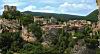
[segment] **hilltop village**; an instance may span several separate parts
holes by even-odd
[[[23,53],[30,54],[59,54],[63,53],[61,54],[95,54],[96,52],[95,48],[96,49],[98,49],[100,47],[99,44],[99,35],[100,35],[99,31],[100,29],[98,27],[97,22],[93,22],[85,20],[76,20],[78,19],[73,20],[69,20],[65,21],[59,20],[56,18],[52,16],[51,16],[48,18],[47,18],[43,16],[33,16],[30,14],[20,13],[22,12],[18,11],[16,6],[12,6],[6,5],[5,4],[3,13],[0,19],[0,36],[1,34],[0,41],[0,52],[6,54],[6,53],[10,53],[25,54]],[[99,51],[98,53],[100,53]]]

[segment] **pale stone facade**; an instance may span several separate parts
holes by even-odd
[[[44,19],[44,18],[39,16],[35,16],[34,18],[34,22],[39,21],[43,21]]]
[[[97,6],[100,7],[100,0],[96,0]]]
[[[7,5],[4,6],[4,11],[9,11],[9,6]]]
[[[4,11],[16,11],[17,10],[16,6],[12,6],[6,5],[4,7]]]

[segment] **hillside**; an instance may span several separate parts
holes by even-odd
[[[82,20],[80,19],[92,21],[97,21],[98,10],[94,10],[94,11],[89,14],[90,15],[84,16],[80,16],[67,14],[62,14],[50,13],[37,12],[33,12],[29,11],[22,12],[22,13],[27,14],[32,14],[34,16],[44,16],[46,18],[50,17],[54,17],[58,19],[69,20],[76,20],[74,19]]]
[[[39,16],[50,17],[54,17],[58,19],[62,19],[60,18],[68,20],[70,19],[74,20],[72,19],[79,19],[83,17],[85,16],[82,16],[73,15],[65,14],[61,14],[53,13],[49,13],[37,12],[26,11],[22,13],[27,14],[32,14],[34,16]]]
[[[86,20],[95,21],[99,20],[98,19],[98,15],[99,11],[98,10],[94,10],[94,11],[90,13],[90,14],[85,17]]]

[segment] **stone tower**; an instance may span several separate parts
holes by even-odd
[[[4,6],[4,11],[9,11],[9,6],[7,5]]]
[[[10,11],[16,11],[16,6],[9,6]]]
[[[17,10],[16,6],[14,6],[4,5],[4,11],[16,11]]]

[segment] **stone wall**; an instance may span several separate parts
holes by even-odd
[[[4,7],[4,11],[16,11],[17,10],[16,6],[12,6],[6,5]]]
[[[32,32],[28,32],[28,31],[27,27],[23,26],[20,25],[20,21],[19,23],[18,20],[12,20],[4,19],[0,19],[0,33],[9,32],[22,32],[20,33],[23,40],[29,42],[33,43],[33,41],[34,43],[37,39]],[[20,28],[21,28],[21,29],[20,30]]]
[[[96,0],[97,6],[100,6],[100,0]]]

